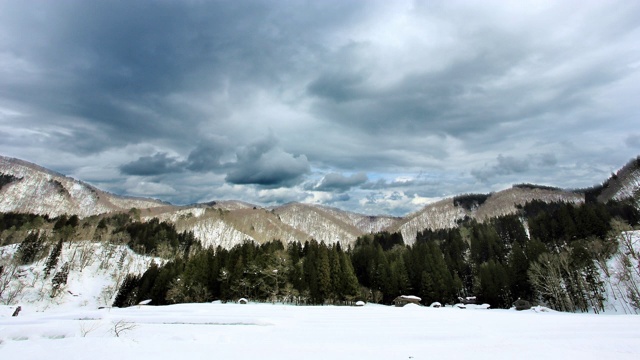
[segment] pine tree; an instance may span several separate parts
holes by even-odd
[[[137,275],[133,274],[127,274],[120,287],[116,296],[114,300],[113,307],[125,307],[137,304],[137,291],[140,284],[141,277]]]
[[[28,264],[33,262],[41,251],[43,249],[46,239],[45,235],[40,236],[38,232],[32,230],[25,238],[19,246],[17,250],[17,257],[21,264]]]
[[[527,273],[529,268],[529,260],[526,255],[520,244],[516,242],[513,246],[512,251],[509,257],[508,265],[509,267],[509,276],[510,290],[514,298],[528,299],[531,300],[533,294]]]
[[[426,271],[422,271],[421,277],[419,295],[422,299],[423,303],[429,304],[436,300],[436,293],[434,287],[433,279],[431,275]]]
[[[342,269],[340,282],[341,282],[342,295],[343,300],[349,301],[353,301],[358,294],[359,284],[352,265],[347,254],[345,253],[341,253],[341,269]]]
[[[67,261],[58,272],[56,272],[52,279],[52,291],[50,297],[53,298],[57,295],[61,287],[67,284],[67,282],[69,271],[69,264]]]
[[[49,276],[51,270],[55,268],[58,262],[60,254],[62,249],[63,241],[64,240],[60,239],[51,251],[45,265],[45,271],[44,269],[45,278]]]
[[[342,288],[342,270],[340,258],[341,257],[341,253],[338,246],[333,246],[329,251],[330,274],[331,284],[331,291],[330,298],[334,301],[342,298],[343,289]]]
[[[325,244],[321,243],[319,247],[318,257],[317,262],[317,295],[315,301],[317,303],[323,303],[327,299],[328,299],[331,292],[332,287],[331,280],[331,270],[329,261],[328,250]]]

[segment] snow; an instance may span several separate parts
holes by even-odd
[[[57,266],[47,278],[44,274],[46,257],[34,263],[17,267],[17,271],[20,275],[17,280],[13,278],[10,285],[0,296],[0,303],[7,305],[22,305],[24,310],[26,303],[38,311],[44,311],[54,308],[97,308],[101,306],[110,306],[113,302],[119,286],[126,275],[130,273],[141,274],[148,269],[152,261],[161,264],[166,260],[136,254],[126,246],[84,241],[64,242]],[[10,260],[19,246],[15,244],[7,246],[0,247],[0,265],[6,265],[6,271],[0,274],[0,284],[12,273]],[[53,274],[60,270],[64,263],[68,263],[70,269],[67,281],[55,297],[51,299]]]
[[[166,306],[134,306],[129,308],[92,310],[63,305],[40,312],[33,306],[24,305],[19,317],[11,317],[14,306],[0,306],[0,357],[10,359],[94,359],[135,358],[174,359],[188,357],[192,359],[212,358],[231,359],[428,359],[435,358],[518,359],[562,358],[579,359],[637,359],[640,355],[640,317],[629,315],[607,316],[588,314],[572,314],[531,310],[524,311],[504,310],[471,311],[452,308],[402,307],[371,305],[360,307],[311,307],[263,304],[240,305],[236,304],[207,303]]]
[[[622,232],[618,239],[619,246],[616,252],[612,257],[608,259],[605,265],[606,269],[597,262],[601,278],[604,282],[605,296],[605,313],[619,313],[640,314],[640,308],[633,306],[633,291],[637,293],[640,282],[640,258],[637,257],[640,252],[640,230]]]
[[[0,359],[85,359],[144,358],[165,359],[188,358],[255,359],[420,359],[443,358],[504,359],[574,358],[585,359],[635,359],[640,357],[640,317],[621,307],[623,290],[615,302],[610,299],[605,314],[573,314],[557,312],[540,306],[525,311],[491,309],[485,304],[430,308],[411,304],[401,307],[368,304],[362,307],[302,306],[251,303],[244,305],[228,303],[184,304],[168,306],[134,306],[124,309],[110,308],[117,287],[127,273],[142,273],[154,261],[163,260],[137,255],[125,246],[88,242],[64,243],[57,272],[65,261],[70,263],[69,281],[59,296],[51,300],[51,277],[43,281],[44,259],[19,268],[23,275],[12,286],[25,285],[14,301],[0,306]],[[615,273],[619,271],[620,257],[614,257],[607,264],[612,275],[606,288],[619,289]],[[0,259],[10,259],[18,245],[0,248]],[[640,232],[628,232],[628,238],[635,248],[640,244]],[[11,317],[17,306],[23,308],[18,317]],[[631,266],[636,269],[639,263],[635,258]]]

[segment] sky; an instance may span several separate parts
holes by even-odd
[[[0,1],[0,154],[33,162],[117,194],[158,198],[178,205],[229,199],[240,200],[263,206],[273,206],[294,201],[326,205],[367,214],[405,215],[439,199],[463,193],[485,193],[502,190],[520,182],[573,188],[597,185],[640,152],[640,1],[267,1],[82,1]]]

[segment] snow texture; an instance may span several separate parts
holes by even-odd
[[[204,304],[162,306],[134,306],[129,308],[93,310],[65,306],[43,312],[26,305],[18,317],[11,317],[14,307],[0,306],[0,355],[7,359],[85,359],[89,357],[93,360],[134,359],[178,359],[187,356],[192,359],[399,359],[596,359],[637,359],[640,355],[639,317],[630,315],[610,316],[558,313],[539,307],[527,311],[504,310],[482,310],[406,306],[401,308],[376,305],[360,307],[304,307],[264,304]]]

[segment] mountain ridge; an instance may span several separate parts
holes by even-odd
[[[585,190],[570,190],[527,184],[515,185],[510,188],[487,194],[470,194],[442,199],[403,217],[380,215],[374,216],[361,214],[323,205],[294,202],[274,207],[264,207],[237,200],[218,200],[205,203],[179,206],[153,199],[119,196],[101,190],[89,184],[23,160],[0,156],[0,174],[3,178],[0,188],[0,212],[27,212],[54,217],[66,214],[84,217],[116,212],[127,212],[136,207],[143,221],[157,217],[161,220],[174,223],[179,231],[193,231],[204,245],[230,247],[246,240],[263,243],[277,238],[285,242],[315,240],[327,243],[339,243],[344,246],[352,245],[359,236],[384,231],[401,233],[406,244],[414,243],[418,231],[454,228],[461,221],[468,218],[481,222],[494,217],[516,213],[525,203],[531,201],[583,203],[591,193],[601,202],[631,196],[636,196],[640,187],[640,157],[632,160],[602,184]]]

